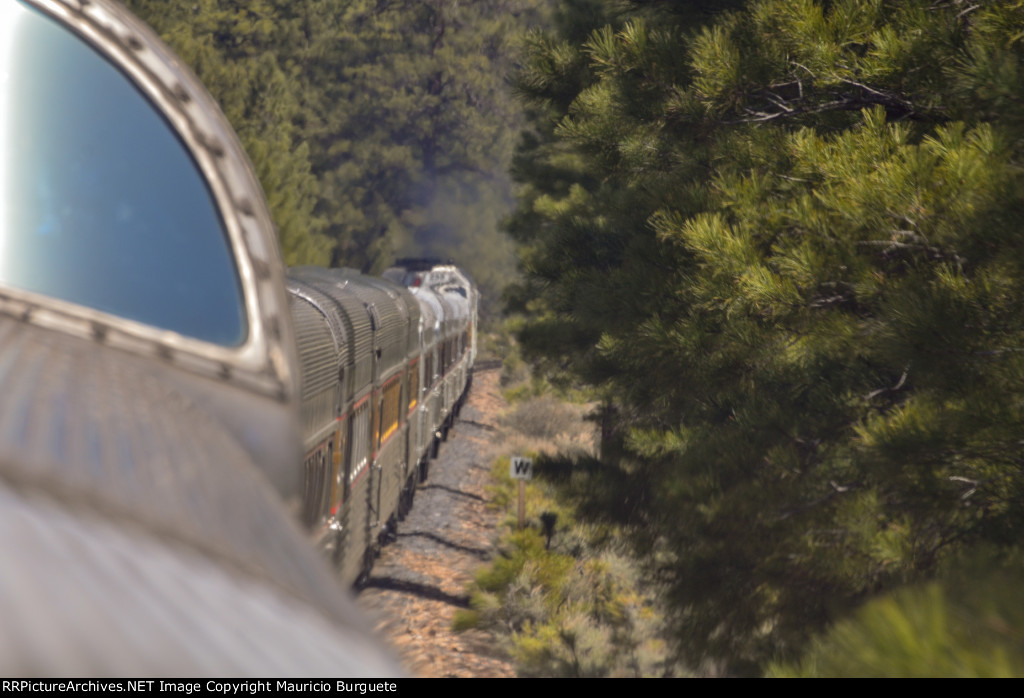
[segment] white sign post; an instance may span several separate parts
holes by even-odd
[[[525,481],[532,479],[532,475],[533,459],[519,456],[510,458],[510,477],[519,481],[518,486],[518,528],[521,529],[525,526]]]

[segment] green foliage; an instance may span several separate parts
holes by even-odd
[[[611,534],[610,528],[579,523],[567,498],[547,479],[531,481],[526,488],[527,512],[531,524],[523,530],[513,530],[511,517],[508,531],[501,536],[496,560],[478,573],[471,589],[471,610],[457,613],[453,628],[487,627],[506,636],[520,676],[669,676],[683,671],[664,640],[663,617],[653,597],[639,584],[636,561],[622,540]],[[497,484],[491,491],[491,504],[507,510],[515,510],[517,484],[508,476],[508,457],[497,460],[491,472]],[[569,460],[539,458],[536,466],[541,473],[573,469]],[[542,530],[534,524],[539,518],[553,522],[550,547]]]
[[[947,556],[979,544],[1014,545],[1024,524],[1020,445],[1024,388],[1024,257],[1018,213],[1024,203],[1021,3],[762,0],[736,3],[590,3],[607,11],[595,27],[592,14],[557,35],[533,37],[516,86],[531,109],[531,130],[523,139],[512,171],[523,184],[519,207],[509,224],[526,278],[509,293],[510,308],[524,314],[523,351],[549,373],[566,370],[615,397],[627,452],[622,468],[649,485],[640,538],[661,553],[655,572],[670,582],[678,641],[691,658],[736,673],[757,673],[768,659],[797,656],[812,635],[874,593],[930,577]]]
[[[491,0],[475,3],[334,0],[297,11],[309,35],[297,58],[312,87],[305,92],[305,132],[312,145],[312,166],[322,185],[318,212],[328,220],[328,234],[334,242],[333,261],[377,272],[398,256],[421,255],[451,257],[465,267],[484,290],[484,313],[515,270],[510,243],[499,233],[498,222],[510,205],[511,184],[504,173],[511,153],[511,127],[522,118],[504,83],[518,28],[535,20],[537,0]]]
[[[990,570],[980,574],[972,569],[969,578],[955,577],[897,591],[870,602],[850,618],[839,623],[814,642],[805,657],[797,664],[772,667],[771,675],[782,677],[1024,677],[1024,642],[1020,630],[1024,625],[1024,608],[1019,599],[1020,570]]]
[[[505,83],[518,35],[542,16],[540,0],[489,0],[485,2],[332,0],[205,0],[173,1],[129,0],[129,6],[160,32],[212,91],[241,138],[267,194],[288,265],[333,263],[376,272],[393,262],[395,256],[425,255],[456,259],[483,289],[483,313],[487,315],[502,286],[515,275],[512,243],[499,231],[499,221],[512,204],[511,185],[506,172],[520,111]]]

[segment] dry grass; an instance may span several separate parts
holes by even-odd
[[[504,412],[499,419],[504,437],[503,452],[510,453],[537,452],[535,453],[595,455],[597,446],[595,423],[586,420],[586,415],[592,411],[594,405],[565,403],[549,396],[541,396],[516,404]]]

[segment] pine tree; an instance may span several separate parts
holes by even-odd
[[[335,30],[319,38],[332,48],[319,51],[307,67],[313,75],[333,75],[334,85],[320,91],[320,100],[309,100],[310,135],[317,141],[315,167],[324,187],[320,210],[330,222],[329,233],[336,242],[335,259],[371,272],[391,262],[396,254],[436,254],[457,259],[485,282],[493,267],[504,267],[499,278],[511,274],[512,254],[497,225],[503,209],[508,209],[510,185],[504,173],[519,112],[504,84],[516,23],[535,13],[536,0],[505,0],[468,4],[438,1],[377,3],[360,0],[338,5]],[[496,259],[486,254],[478,260],[474,251],[504,251]]]
[[[1021,208],[1021,6],[1015,2],[766,1],[743,3],[601,3],[608,24],[591,29],[592,12],[559,37],[535,37],[518,86],[533,108],[535,129],[522,146],[517,171],[525,193],[512,226],[529,279],[517,292],[518,308],[532,313],[522,338],[531,350],[603,389],[621,405],[632,458],[623,466],[651,485],[643,524],[660,553],[654,565],[672,584],[679,638],[694,659],[725,663],[734,672],[756,671],[765,659],[798,653],[811,633],[878,590],[930,575],[945,556],[982,541],[1013,547],[1021,529],[1022,263],[1017,211]]]
[[[538,0],[490,0],[478,3],[346,0],[202,0],[188,3],[133,0],[130,5],[169,41],[213,92],[243,141],[269,198],[287,262],[344,265],[374,272],[391,263],[396,254],[452,257],[469,269],[492,299],[515,271],[511,245],[499,229],[499,221],[511,207],[511,184],[505,173],[520,112],[505,84],[519,27],[538,21],[543,4]]]

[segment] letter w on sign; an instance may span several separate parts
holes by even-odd
[[[512,457],[510,460],[510,477],[514,479],[527,480],[532,479],[533,459],[524,457]]]

